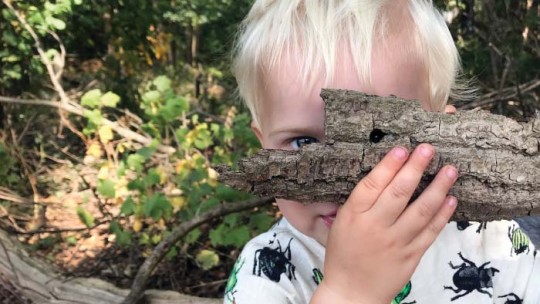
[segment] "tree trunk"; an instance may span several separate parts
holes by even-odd
[[[423,111],[418,102],[408,101],[395,97],[378,97],[352,91],[323,89],[321,95],[326,105],[325,124],[326,142],[304,146],[299,151],[263,150],[239,163],[240,172],[234,172],[224,167],[219,167],[220,180],[236,188],[262,196],[272,196],[304,202],[344,202],[358,181],[368,173],[392,147],[399,145],[412,149],[420,143],[431,143],[437,152],[418,189],[417,194],[426,187],[440,168],[447,164],[455,164],[461,175],[451,191],[459,200],[458,208],[454,216],[454,220],[482,220],[507,219],[527,215],[540,214],[540,116],[527,123],[519,123],[511,119],[480,110],[474,110],[449,114]]]
[[[27,298],[38,304],[110,304],[121,303],[130,291],[126,289],[120,289],[109,283],[95,278],[67,278],[53,271],[52,267],[37,259],[31,258],[18,241],[14,240],[4,231],[0,229],[0,273]],[[222,303],[223,299],[198,298],[171,291],[146,290],[141,303],[162,304],[215,304]]]

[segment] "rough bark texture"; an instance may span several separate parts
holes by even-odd
[[[0,272],[26,297],[37,304],[108,304],[121,303],[128,294],[130,290],[118,288],[107,282],[92,278],[66,278],[53,271],[52,267],[36,259],[30,257],[19,242],[10,238],[5,231],[0,230]],[[223,299],[211,299],[194,297],[171,291],[146,290],[141,303],[164,304],[215,304],[222,303]]]
[[[453,164],[459,169],[460,177],[451,192],[460,201],[454,219],[481,220],[506,219],[527,215],[540,214],[540,116],[526,123],[519,123],[511,119],[480,110],[474,110],[449,114],[423,111],[418,102],[402,100],[396,97],[378,97],[352,91],[323,89],[321,95],[326,105],[325,123],[326,143],[303,146],[299,151],[263,150],[239,163],[240,172],[234,172],[227,168],[220,167],[220,180],[236,188],[262,196],[272,195],[278,198],[286,198],[307,203],[326,201],[343,203],[359,180],[369,172],[393,146],[402,145],[412,149],[420,143],[431,143],[436,148],[437,154],[426,173],[417,192],[425,188],[439,169],[446,164]]]

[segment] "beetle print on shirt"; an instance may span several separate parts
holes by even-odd
[[[228,279],[225,291],[225,296],[227,300],[231,303],[235,303],[234,293],[236,292],[235,288],[238,280],[237,275],[240,270],[244,264],[245,260],[246,259],[240,258],[234,263],[233,269]]]
[[[472,222],[466,221],[456,221],[457,229],[460,231],[462,231],[466,229],[473,224],[470,223]],[[487,228],[487,222],[477,222],[478,226],[476,232],[477,233],[479,233]]]
[[[322,281],[324,277],[321,271],[317,268],[313,268],[312,271],[313,273],[312,278],[316,284],[317,285],[319,285]]]
[[[525,252],[528,254],[530,251],[529,244],[530,246],[530,241],[527,235],[518,227],[517,228],[515,224],[510,227],[508,227],[508,236],[511,242],[512,246],[510,254],[512,256],[514,252],[517,256],[518,255]]]
[[[268,247],[264,247],[255,251],[254,258],[253,274],[258,276],[262,273],[271,280],[279,283],[281,275],[285,273],[289,279],[296,279],[295,274],[295,267],[291,262],[292,256],[290,246],[293,238],[290,239],[285,249],[282,249],[280,241],[276,239],[276,235],[274,232],[274,239],[269,241],[269,245],[273,245],[276,241],[278,246],[274,248]]]
[[[523,302],[524,301],[520,298],[514,293],[510,293],[510,294],[503,295],[498,297],[499,298],[506,298],[506,301],[503,303],[506,304],[522,304]]]
[[[454,266],[450,260],[449,265],[452,269],[457,269],[452,279],[454,284],[457,288],[449,286],[444,286],[444,290],[453,290],[457,295],[450,299],[453,301],[467,295],[475,290],[479,292],[488,295],[491,299],[492,295],[489,291],[485,290],[493,287],[492,279],[499,270],[494,268],[485,268],[491,262],[487,262],[478,267],[477,267],[475,263],[463,257],[460,251],[457,255],[465,262],[458,266]],[[458,294],[463,291],[465,293]]]
[[[403,302],[407,297],[410,293],[412,289],[412,285],[410,281],[409,281],[400,292],[392,301],[391,304],[415,304],[416,302],[417,301],[407,302]]]

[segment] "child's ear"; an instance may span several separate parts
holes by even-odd
[[[261,145],[262,146],[264,147],[262,132],[261,131],[257,124],[256,125],[255,121],[252,121],[251,124],[251,128],[255,134],[259,141]]]

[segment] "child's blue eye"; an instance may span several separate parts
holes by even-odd
[[[297,149],[298,149],[304,145],[320,142],[315,138],[307,136],[302,136],[304,137],[300,137],[294,138],[291,142],[291,147],[296,150]]]

